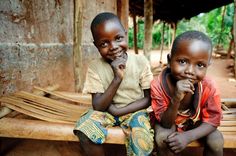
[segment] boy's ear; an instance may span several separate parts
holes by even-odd
[[[172,54],[167,54],[167,67],[170,68],[171,55]]]
[[[208,64],[209,67],[212,63],[212,60],[210,60]]]
[[[94,40],[93,43],[95,46],[96,48],[97,46],[95,41]]]

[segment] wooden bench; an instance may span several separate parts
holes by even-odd
[[[0,137],[19,138],[35,139],[46,140],[69,141],[78,141],[78,139],[73,133],[74,123],[63,123],[43,121],[44,120],[30,119],[14,118],[6,116],[0,119]],[[222,121],[222,125],[218,129],[223,133],[224,139],[224,148],[236,148],[236,109],[229,109],[231,110],[223,111],[224,117]],[[37,88],[49,94],[69,100],[75,100],[85,103],[87,107],[91,106],[91,97],[87,97],[83,95],[74,93],[73,94],[66,92],[53,92]],[[105,143],[116,144],[125,144],[125,136],[121,128],[117,127],[113,127],[108,129],[108,135]],[[197,140],[188,145],[190,147],[197,147],[202,146]],[[6,105],[6,101],[0,100],[2,104]],[[80,107],[84,110],[86,108],[83,106]],[[41,97],[44,98],[46,97]]]

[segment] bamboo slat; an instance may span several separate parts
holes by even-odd
[[[12,112],[12,110],[7,107],[3,106],[5,107],[1,107],[0,110],[0,118],[1,118]],[[3,103],[3,105],[4,105],[4,104]]]
[[[224,114],[223,117],[222,121],[223,119],[223,121],[228,120],[236,120],[236,114]]]
[[[236,98],[221,98],[221,102],[226,103],[235,103],[236,105]]]
[[[87,94],[75,93],[66,92],[52,91],[48,90],[35,86],[34,87],[34,88],[44,92],[58,97],[64,99],[75,102],[82,104],[86,104],[90,106],[92,102],[91,99],[91,95]]]
[[[80,118],[81,114],[85,112],[89,107],[87,106],[81,106],[63,102],[45,97],[40,96],[25,92],[21,91],[14,94],[10,96],[7,96],[0,98],[0,101],[4,103],[9,108],[17,111],[22,113],[42,120],[54,122],[65,123],[74,123]]]
[[[236,120],[232,121],[227,121],[223,120],[222,122],[221,120],[221,126],[226,126],[224,127],[229,126],[236,126]],[[235,131],[236,131],[236,130],[235,129]]]
[[[232,110],[230,109],[226,111],[222,111],[224,115],[225,114],[236,114],[236,110]]]
[[[43,120],[51,122],[66,123],[70,123],[72,122],[68,122],[60,120],[50,118],[46,117],[45,116],[30,112],[30,111],[23,109],[13,105],[7,104],[6,103],[7,108],[8,106],[9,108],[17,111],[30,116]]]
[[[56,100],[55,100],[45,97],[38,96],[33,94],[22,91],[15,93],[14,96],[25,99],[39,103],[43,105],[47,105],[53,107],[53,108],[57,108],[62,110],[66,110],[70,112],[76,112],[74,113],[80,112],[81,109],[82,108],[77,105],[66,103]]]
[[[218,128],[219,131],[224,132],[236,132],[236,126],[230,126],[226,127],[220,126]]]

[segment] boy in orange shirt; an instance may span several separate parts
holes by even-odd
[[[219,126],[222,115],[220,101],[220,97],[213,81],[209,78],[205,76],[207,71],[207,69],[210,64],[212,52],[212,44],[209,38],[204,33],[197,31],[188,31],[176,37],[171,50],[171,54],[168,55],[168,64],[167,68],[163,70],[159,76],[152,81],[151,86],[151,93],[153,114],[151,115],[155,116],[155,140],[157,144],[158,150],[160,156],[164,155],[164,156],[176,154],[180,152],[190,143],[195,140],[201,139],[205,143],[204,151],[204,155],[209,156],[223,156],[223,138],[221,133],[217,130],[217,126]]]

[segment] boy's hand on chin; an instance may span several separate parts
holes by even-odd
[[[178,99],[180,101],[183,99],[186,94],[186,93],[190,92],[188,93],[194,94],[194,86],[190,80],[186,79],[182,80],[177,81],[176,85],[175,94],[175,99]]]
[[[127,53],[124,52],[123,55],[122,55],[118,57],[114,60],[111,62],[111,64],[115,77],[117,77],[121,79],[123,79],[124,74],[124,70],[126,67],[127,57],[128,59]]]

